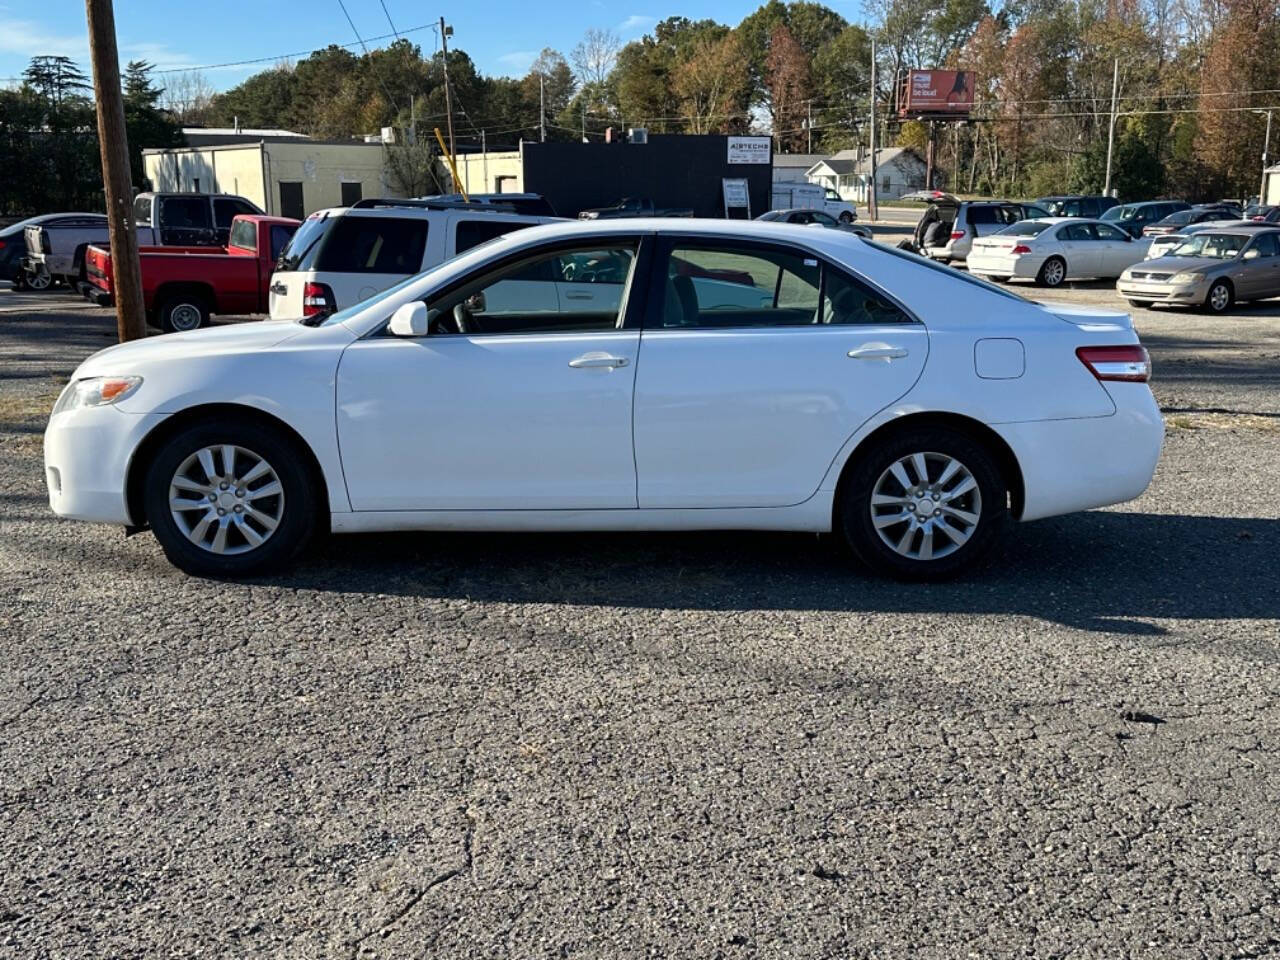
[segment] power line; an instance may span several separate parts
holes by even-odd
[[[358,40],[367,59],[369,55],[369,49],[361,37],[345,5],[344,0],[337,1]],[[373,69],[374,74],[387,97],[390,104],[395,110],[396,114],[401,113],[398,104],[378,71]],[[374,66],[371,60],[370,67]]]
[[[385,3],[384,0],[379,0],[381,6],[388,22],[398,41],[400,38],[400,34],[396,29]]]

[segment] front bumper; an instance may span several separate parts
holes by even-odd
[[[1106,417],[993,424],[993,429],[1003,437],[1013,451],[1022,470],[1025,496],[1021,520],[1031,520],[1124,502],[1140,496],[1151,483],[1163,444],[1165,426],[1151,389],[1144,383],[1109,382],[1105,386],[1116,407],[1116,413]]]
[[[128,526],[136,525],[142,519],[130,517],[126,497],[126,479],[133,455],[143,438],[165,418],[165,414],[128,414],[111,405],[65,411],[51,417],[44,436],[45,473],[51,510],[58,516],[92,522]]]
[[[1139,280],[1122,278],[1117,281],[1116,291],[1126,299],[1158,301],[1177,303],[1197,303],[1203,301],[1206,295],[1207,283],[1203,280],[1194,284],[1184,285],[1177,285],[1164,281]]]

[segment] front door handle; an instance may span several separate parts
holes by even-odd
[[[590,300],[594,298],[592,293],[584,291],[567,291],[565,295],[567,299],[576,300]]]
[[[569,366],[576,369],[589,368],[616,368],[626,366],[629,362],[628,358],[615,356],[604,353],[597,353],[593,352],[580,356],[569,361]]]
[[[847,357],[855,359],[882,360],[888,361],[908,356],[908,349],[881,343],[871,343],[849,351]]]

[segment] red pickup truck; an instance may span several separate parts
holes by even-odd
[[[227,247],[139,247],[144,298],[149,320],[166,332],[189,331],[207,324],[211,314],[267,313],[268,309],[268,285],[280,252],[301,223],[297,220],[259,215],[237,215],[232,222]],[[113,277],[110,250],[92,245],[87,249],[85,297],[102,306],[113,302]]]

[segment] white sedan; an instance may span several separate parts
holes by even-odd
[[[1147,488],[1160,453],[1164,427],[1149,387],[1149,360],[1125,314],[1037,304],[939,265],[832,230],[740,221],[637,220],[547,225],[503,236],[314,325],[285,320],[224,327],[110,347],[83,363],[56,403],[44,439],[50,506],[60,516],[153,531],[172,563],[193,574],[236,578],[287,562],[319,531],[768,529],[838,533],[868,566],[894,576],[927,580],[970,570],[1010,518],[1028,520],[1129,500]],[[626,270],[622,296],[604,298],[597,312],[527,310],[486,292],[565,259]]]
[[[1055,287],[1070,279],[1118,277],[1126,268],[1144,259],[1151,238],[1134,239],[1125,232],[1104,221],[1078,218],[1042,218],[1020,221],[995,234],[975,239],[968,261],[969,272],[1001,280],[1016,278],[1032,279],[1044,286]]]

